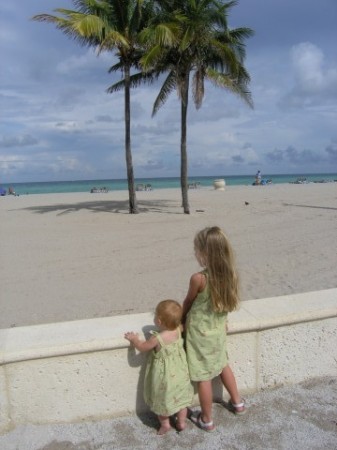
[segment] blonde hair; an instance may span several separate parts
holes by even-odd
[[[199,254],[200,261],[204,264],[207,269],[210,293],[213,310],[220,313],[233,311],[238,307],[239,301],[239,288],[238,275],[236,271],[233,252],[231,246],[227,237],[219,227],[215,226],[201,230],[195,237],[194,242],[195,249]]]
[[[182,317],[182,307],[177,301],[173,300],[163,300],[157,305],[155,313],[157,317],[160,321],[163,326],[168,330],[174,330],[180,325]]]

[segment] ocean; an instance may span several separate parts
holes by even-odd
[[[62,193],[83,192],[88,192],[95,187],[99,189],[104,187],[111,191],[127,190],[127,179],[99,179],[94,180],[59,181],[47,182],[6,183],[0,185],[0,188],[5,189],[7,192],[10,185],[17,195],[34,194]],[[300,179],[310,182],[330,182],[337,181],[337,173],[331,174],[287,174],[277,175],[267,174],[263,176],[263,180],[271,180],[272,184],[289,183],[293,183]],[[200,183],[200,187],[212,187],[214,179],[225,179],[226,186],[245,185],[250,185],[255,181],[255,176],[233,176],[215,175],[213,176],[199,176],[189,177],[189,183]],[[180,178],[139,178],[135,180],[135,185],[140,184],[151,184],[152,189],[180,188]]]

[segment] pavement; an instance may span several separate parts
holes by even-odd
[[[0,436],[0,450],[123,450],[127,449],[142,450],[177,450],[184,449],[207,450],[331,450],[337,450],[337,376],[315,379],[299,384],[262,391],[246,397],[248,409],[244,416],[235,416],[223,404],[215,403],[213,407],[216,430],[211,434],[197,428],[191,421],[183,432],[179,433],[172,431],[161,437],[156,435],[157,418],[150,413],[139,416],[122,417],[94,422],[90,421],[71,424],[21,425],[9,432]]]

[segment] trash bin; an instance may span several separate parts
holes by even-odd
[[[215,190],[219,190],[223,191],[225,190],[225,186],[226,184],[224,179],[216,179],[218,180],[214,180],[213,185]]]

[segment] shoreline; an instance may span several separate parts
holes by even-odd
[[[180,187],[137,192],[140,214],[131,216],[128,212],[128,191],[112,191],[94,194],[84,192],[57,194],[38,194],[3,197],[0,202],[3,240],[1,246],[2,287],[0,328],[128,314],[152,311],[160,299],[171,298],[183,301],[191,274],[199,269],[193,254],[193,239],[196,232],[206,226],[219,225],[226,231],[233,245],[241,280],[243,301],[337,287],[336,249],[337,187],[335,183],[310,183],[301,185],[287,184],[273,184],[265,186],[226,186],[225,191],[216,191],[209,186],[188,191],[192,214],[184,215],[182,211]]]
[[[47,196],[48,199],[54,196],[85,196],[89,195],[89,197],[95,199],[100,198],[104,199],[104,197],[110,195],[118,197],[122,195],[126,196],[128,199],[128,189],[114,189],[103,191],[99,191],[100,187],[97,187],[97,192],[84,191],[64,192],[31,193],[25,193],[17,195],[12,195],[8,194],[2,197],[2,199],[16,197],[39,197]],[[237,190],[250,188],[254,190],[272,189],[287,186],[302,186],[325,185],[333,185],[337,186],[337,180],[331,180],[327,181],[322,181],[294,182],[274,183],[259,185],[249,184],[231,185],[225,183],[225,191]],[[166,192],[170,194],[177,192],[181,193],[181,186],[176,187],[162,187],[150,190],[136,190],[136,197],[141,196],[141,200],[144,200],[143,195],[149,195],[149,193],[154,194],[154,197],[159,197],[155,194],[161,194]],[[213,185],[199,185],[199,187],[187,189],[189,194],[196,192],[204,191],[212,192],[216,190]]]
[[[49,181],[12,183],[6,182],[0,185],[0,195],[6,194],[10,188],[18,195],[53,193],[64,193],[89,192],[93,189],[101,189],[111,191],[128,191],[127,179],[94,179],[92,180]],[[337,173],[318,173],[314,174],[265,174],[262,178],[263,184],[281,184],[326,183],[337,182]],[[204,188],[213,188],[214,179],[224,179],[227,186],[249,186],[254,184],[256,178],[252,175],[214,175],[210,176],[189,176],[188,181],[189,184]],[[147,178],[135,178],[135,187],[142,186],[151,185],[154,190],[160,190],[168,188],[180,188],[180,178],[176,177]]]

